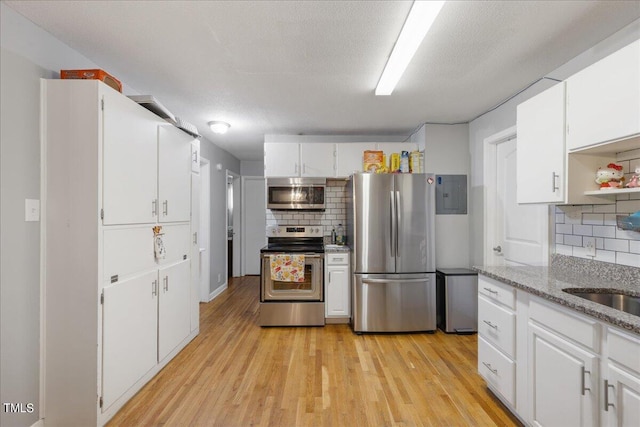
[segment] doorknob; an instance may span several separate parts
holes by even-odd
[[[493,251],[494,251],[498,253],[501,253],[502,249],[500,245],[499,245],[495,247],[494,246]]]

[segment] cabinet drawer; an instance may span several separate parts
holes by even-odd
[[[529,311],[529,317],[536,322],[546,326],[554,331],[575,342],[582,345],[595,352],[599,352],[600,342],[600,326],[597,321],[586,318],[570,312],[559,304],[549,303],[538,298],[532,298],[530,302]]]
[[[503,354],[480,336],[478,338],[478,372],[485,380],[489,384],[507,400],[511,405],[515,405],[515,362]]]
[[[636,372],[640,373],[640,337],[632,335],[622,331],[612,328],[608,328],[608,335],[607,339],[609,351],[609,359],[613,360],[622,365]]]
[[[507,309],[491,302],[481,295],[478,299],[478,331],[482,337],[497,347],[510,357],[514,358],[515,352],[515,314]]]
[[[504,305],[512,309],[515,309],[515,288],[511,286],[492,279],[485,276],[479,275],[478,280],[478,292],[493,301]]]
[[[332,265],[347,265],[349,262],[349,255],[348,251],[343,253],[331,253],[327,254],[327,264]]]

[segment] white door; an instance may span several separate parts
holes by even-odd
[[[335,144],[329,143],[300,143],[301,176],[308,177],[333,177],[335,173],[334,168],[335,157],[334,156],[334,148]]]
[[[103,320],[103,363],[102,382],[103,410],[107,409],[136,382],[157,364],[158,286],[158,274],[155,270],[148,273],[104,287]]]
[[[200,175],[192,172],[191,181],[191,210],[192,214],[191,223],[191,231],[192,241],[190,257],[191,267],[190,305],[190,330],[193,331],[199,328],[199,312],[200,290],[200,238],[199,234],[200,230]]]
[[[158,361],[161,361],[189,335],[190,329],[190,262],[187,260],[160,270],[158,316]]]
[[[531,420],[533,425],[540,426],[587,426],[598,425],[598,357],[581,349],[565,340],[549,333],[541,328],[529,324],[529,331],[530,377],[532,390],[530,397]]]
[[[498,143],[494,147],[493,161],[495,165],[493,175],[488,177],[487,185],[489,189],[487,194],[486,219],[490,224],[489,231],[486,235],[485,260],[488,265],[546,265],[548,261],[548,205],[521,205],[517,203],[516,172],[517,163],[516,158],[517,139],[513,138]]]
[[[116,92],[104,91],[103,131],[103,204],[105,225],[143,223],[151,223],[156,221],[157,211],[156,201],[157,195],[157,128],[161,120],[156,116],[134,102]]]
[[[189,221],[190,217],[190,190],[192,147],[191,142],[193,138],[174,126],[167,125],[158,127],[158,176],[159,222],[166,222]]]
[[[265,233],[266,225],[266,202],[265,177],[242,177],[242,195],[243,199],[242,204],[243,243],[242,270],[242,275],[260,275],[260,249],[266,245],[266,237]]]
[[[350,315],[350,308],[349,267],[345,265],[343,266],[331,266],[327,268],[327,272],[328,276],[325,281],[326,285],[326,316],[342,316],[346,317]]]

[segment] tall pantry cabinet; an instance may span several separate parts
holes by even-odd
[[[103,425],[149,380],[197,334],[197,292],[193,292],[191,257],[195,240],[192,235],[191,212],[192,148],[193,138],[99,81],[87,80],[42,80],[43,227],[44,333],[44,415],[46,425]]]

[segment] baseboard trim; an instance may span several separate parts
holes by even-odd
[[[34,423],[31,427],[44,427],[44,420],[42,419],[40,419]]]
[[[225,283],[212,292],[210,293],[209,297],[208,302],[210,302],[217,297],[225,290],[228,288],[228,285],[226,281]]]

